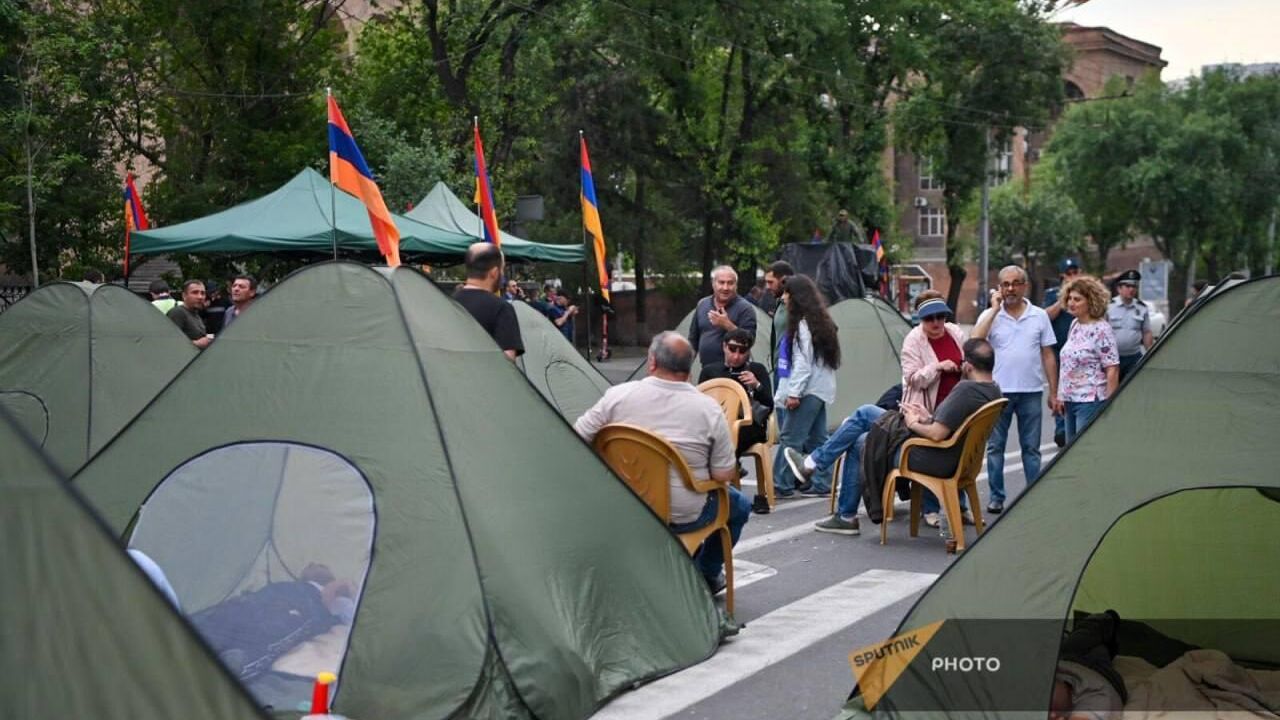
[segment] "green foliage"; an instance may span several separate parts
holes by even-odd
[[[1043,263],[1053,264],[1063,257],[1079,254],[1084,240],[1084,220],[1071,199],[1052,183],[1037,178],[1030,192],[1025,192],[1014,183],[1008,183],[992,191],[990,201],[990,251],[993,265],[1016,263],[1023,265],[1035,277],[1037,266]]]

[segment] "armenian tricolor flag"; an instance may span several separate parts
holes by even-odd
[[[400,234],[392,219],[370,170],[359,149],[335,99],[328,95],[328,133],[330,149],[330,179],[334,185],[360,199],[366,206],[378,247],[391,267],[400,265],[399,250]]]
[[[129,274],[131,233],[135,230],[144,230],[149,229],[149,221],[143,207],[131,173],[127,173],[123,191],[125,223],[124,264],[124,274],[127,280]]]
[[[877,228],[873,233],[872,244],[877,264],[877,273],[879,280],[879,292],[883,295],[887,293],[888,279],[888,269],[885,257],[885,252],[879,231]]]
[[[487,172],[481,138],[478,126],[478,117],[474,122],[475,167],[476,179],[476,195],[475,200],[482,220],[484,240],[497,245],[501,246],[501,238],[495,213],[493,195]]]
[[[606,302],[611,302],[608,275],[606,268],[606,246],[600,218],[587,147],[584,139],[580,132],[581,199],[584,229],[592,236],[594,243],[594,252],[602,296]]]

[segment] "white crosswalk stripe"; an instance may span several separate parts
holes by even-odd
[[[867,571],[775,610],[751,622],[742,633],[722,646],[714,656],[698,665],[619,697],[593,716],[597,720],[654,719],[668,717],[750,676],[879,611],[927,588],[937,578],[936,574],[876,569]]]

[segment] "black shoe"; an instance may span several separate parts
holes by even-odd
[[[1054,441],[1057,447],[1061,448],[1065,446],[1066,442],[1065,433],[1055,433],[1054,437]]]
[[[771,510],[766,497],[758,494],[754,496],[752,509],[755,514],[769,514]]]
[[[727,581],[724,573],[720,572],[716,577],[712,578],[708,577],[704,577],[711,595],[714,596],[725,590],[727,586]]]
[[[986,509],[987,513],[992,514],[999,514],[1003,512],[1003,501],[993,501],[988,504]]]

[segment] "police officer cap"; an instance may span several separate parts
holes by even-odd
[[[1080,263],[1074,258],[1066,258],[1060,262],[1059,269],[1060,273],[1064,274],[1073,269],[1080,269]]]
[[[1136,286],[1140,283],[1141,276],[1139,272],[1131,269],[1120,274],[1116,281],[1118,285],[1124,284],[1128,284]]]

